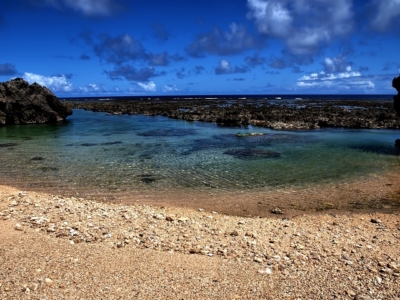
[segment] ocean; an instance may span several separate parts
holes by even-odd
[[[238,191],[265,190],[304,187],[328,183],[341,183],[397,170],[400,162],[397,149],[393,143],[400,135],[399,130],[377,129],[362,130],[346,129],[321,129],[302,131],[284,131],[252,126],[238,127],[221,126],[211,123],[182,121],[160,116],[152,117],[140,115],[113,115],[101,112],[93,112],[76,109],[67,122],[54,125],[28,125],[0,127],[1,170],[0,177],[3,183],[29,188],[38,188],[71,193],[75,190],[89,189],[107,193],[142,191]],[[391,95],[270,95],[259,97],[279,102],[313,98],[321,100],[359,99],[381,101],[391,100]],[[96,100],[101,101],[105,98],[83,98],[79,100]],[[260,135],[239,137],[254,132]],[[250,97],[242,95],[236,98]],[[132,101],[139,98],[133,96]],[[183,98],[196,98],[192,96]]]

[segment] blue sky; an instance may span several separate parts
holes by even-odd
[[[400,0],[195,0],[191,1],[175,0],[171,1],[149,0],[0,0],[0,82],[18,77],[47,86],[59,97],[92,96],[161,95],[258,94],[330,94],[341,93],[394,94],[395,90],[391,86],[391,79],[400,73]]]

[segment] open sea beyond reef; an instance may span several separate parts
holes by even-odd
[[[76,109],[66,122],[55,125],[28,125],[0,127],[0,179],[3,183],[26,188],[38,188],[51,191],[72,194],[76,190],[94,190],[106,193],[137,191],[184,191],[189,190],[193,192],[264,190],[287,188],[298,188],[322,184],[347,182],[398,170],[400,162],[399,153],[393,142],[400,137],[400,131],[383,129],[356,130],[342,129],[320,129],[305,131],[284,131],[252,126],[240,127],[219,126],[212,123],[183,121],[160,116],[118,115]],[[263,133],[263,135],[238,138],[237,133],[248,133],[252,132]],[[370,100],[391,100],[389,95],[375,96]],[[292,98],[310,99],[311,96],[299,95]],[[353,96],[359,99],[363,96]],[[283,98],[279,101],[288,101]]]

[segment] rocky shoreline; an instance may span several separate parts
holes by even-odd
[[[90,110],[97,112],[106,112],[114,114],[141,114],[151,116],[163,116],[190,121],[201,121],[217,123],[221,125],[238,126],[254,125],[276,129],[313,129],[331,127],[366,129],[377,128],[400,128],[400,122],[394,109],[392,101],[337,100],[333,101],[299,100],[291,102],[261,101],[254,99],[238,99],[234,100],[214,99],[210,100],[204,99],[185,100],[169,99],[158,100],[152,99],[148,100],[124,100],[102,101],[62,101],[69,108]]]
[[[400,251],[398,246],[400,241],[400,221],[398,213],[384,214],[335,214],[304,215],[293,218],[247,218],[223,215],[213,211],[155,207],[143,205],[106,204],[73,197],[68,198],[55,195],[21,191],[0,185],[0,221],[2,228],[0,235],[0,296],[4,299],[106,298],[111,299],[173,299],[295,299],[398,299],[400,295]]]

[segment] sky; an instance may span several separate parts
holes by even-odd
[[[31,83],[36,82],[47,87],[60,97],[123,96],[250,94],[395,94],[390,81],[400,73],[400,0],[166,0],[0,0],[0,82],[20,77]]]

